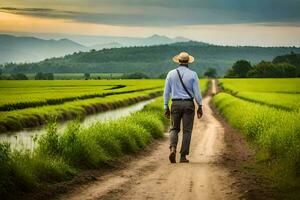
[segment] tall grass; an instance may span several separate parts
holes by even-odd
[[[200,79],[199,84],[200,84],[201,94],[204,95],[206,94],[209,88],[210,81],[208,80],[210,79]]]
[[[246,101],[225,93],[220,93],[213,98],[213,101],[222,114],[224,115],[230,124],[239,129],[246,135],[248,139],[254,143],[258,148],[264,152],[267,160],[280,164],[281,173],[291,173],[295,176],[300,173],[300,111],[286,111],[259,104]]]
[[[0,143],[0,196],[3,197],[21,192],[31,191],[42,187],[44,183],[49,183],[56,182],[68,179],[78,172],[85,169],[98,169],[105,165],[109,161],[116,159],[125,154],[134,153],[142,149],[154,139],[163,137],[164,125],[168,122],[163,118],[162,101],[162,97],[154,102],[146,106],[143,110],[120,119],[116,121],[100,122],[86,128],[82,128],[78,122],[72,122],[64,132],[59,132],[56,127],[55,123],[48,125],[48,129],[47,134],[41,136],[38,140],[38,147],[32,151],[24,150],[11,150],[8,143]]]

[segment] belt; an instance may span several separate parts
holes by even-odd
[[[190,98],[188,99],[172,99],[172,101],[192,101],[194,100]]]

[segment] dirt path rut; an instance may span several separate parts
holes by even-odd
[[[204,117],[200,120],[195,117],[195,121],[192,138],[191,151],[189,158],[191,163],[185,164],[170,164],[168,158],[169,151],[167,139],[159,142],[150,154],[140,159],[135,160],[127,164],[125,168],[100,177],[94,182],[83,186],[61,197],[61,199],[136,199],[154,199],[171,200],[199,199],[203,200],[207,199],[211,200],[218,199],[240,199],[239,194],[231,187],[235,180],[230,176],[229,171],[220,161],[225,147],[224,140],[224,128],[220,122],[214,117],[213,112],[209,105],[211,99],[211,95],[207,95],[203,100]],[[212,80],[212,93],[216,93],[216,84]]]

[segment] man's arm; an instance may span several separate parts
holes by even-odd
[[[199,84],[199,79],[197,74],[195,72],[195,80],[193,84],[193,88],[194,96],[196,101],[199,106],[202,105],[202,99],[201,92]]]
[[[195,99],[198,105],[197,116],[199,118],[201,118],[203,114],[202,107],[202,99],[201,92],[199,84],[199,79],[197,74],[195,72],[195,80],[193,84],[193,90]]]
[[[168,105],[170,97],[171,89],[170,77],[170,73],[169,72],[166,78],[164,92],[164,109],[168,109]]]

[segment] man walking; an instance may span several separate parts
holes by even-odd
[[[173,61],[179,64],[178,68],[170,71],[167,76],[165,85],[164,94],[164,102],[165,116],[169,119],[171,114],[170,142],[170,152],[169,159],[171,163],[176,163],[176,151],[178,140],[178,134],[180,130],[181,119],[183,123],[183,135],[182,144],[180,152],[180,163],[188,163],[189,161],[186,157],[189,153],[190,144],[195,112],[194,97],[198,105],[197,116],[199,119],[203,115],[202,108],[202,100],[197,73],[188,68],[188,64],[194,62],[194,57],[185,52],[181,52],[180,54],[173,57]],[[170,94],[172,98],[172,102],[171,111],[169,109],[168,102],[169,104]]]

